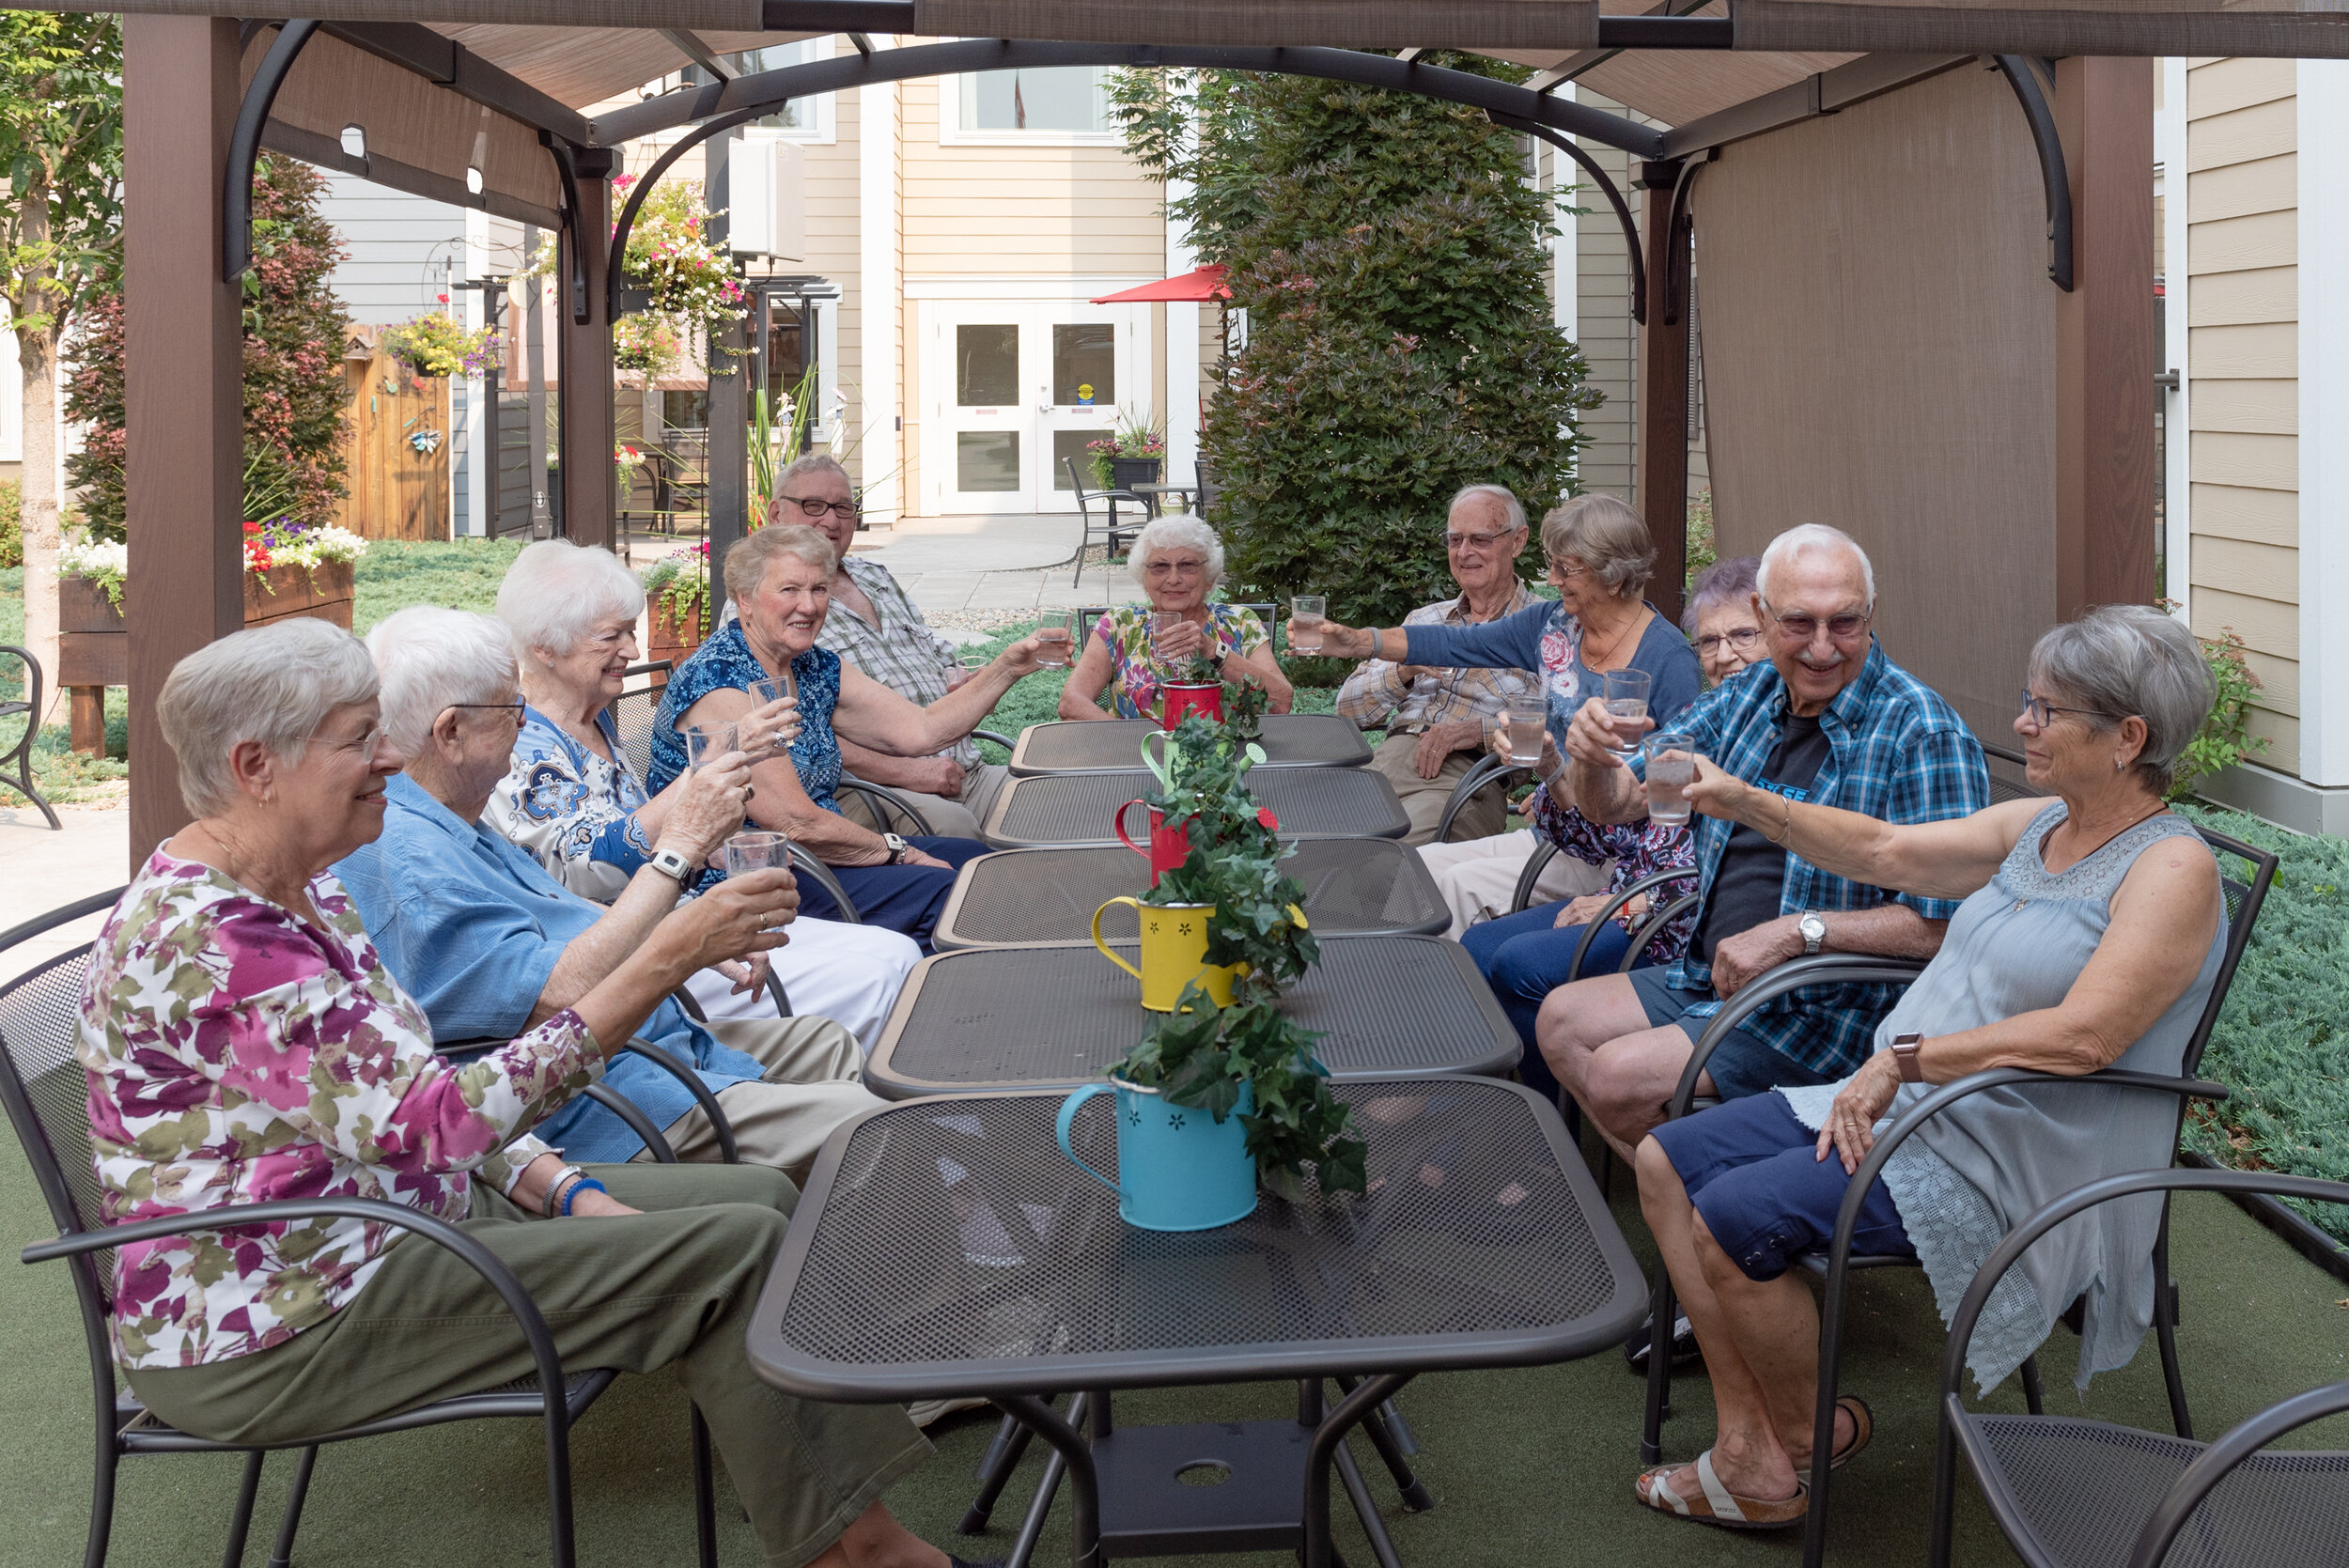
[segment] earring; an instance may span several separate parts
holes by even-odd
[[[2126,765],[2123,759],[2115,758],[2115,771],[2118,772],[2123,770]]]

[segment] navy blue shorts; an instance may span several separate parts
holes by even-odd
[[[1742,1098],[1780,1086],[1797,1087],[1822,1084],[1835,1079],[1795,1061],[1742,1029],[1734,1029],[1720,1041],[1705,1066],[1723,1100]],[[1711,1016],[1688,1017],[1688,1008],[1715,1001],[1712,990],[1675,990],[1666,983],[1669,968],[1657,967],[1634,970],[1628,975],[1651,1026],[1678,1025],[1693,1045],[1714,1020]]]
[[[1801,1124],[1781,1095],[1764,1092],[1664,1124],[1652,1130],[1717,1243],[1750,1280],[1774,1281],[1801,1251],[1828,1250],[1850,1181],[1837,1154],[1815,1158],[1816,1135]],[[1879,1179],[1864,1203],[1853,1238],[1854,1254],[1917,1256],[1889,1192]]]

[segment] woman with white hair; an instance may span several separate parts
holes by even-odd
[[[749,1165],[571,1164],[530,1133],[585,1086],[691,970],[771,948],[796,901],[786,874],[762,871],[676,909],[572,1002],[464,1063],[438,1055],[425,1013],[388,971],[331,865],[378,837],[402,754],[385,737],[374,662],[350,634],[314,619],[288,619],[221,639],[179,662],[155,700],[186,803],[198,815],[148,859],[100,931],[82,998],[76,1051],[87,1074],[94,1169],[106,1224],[190,1218],[191,1231],[112,1253],[112,1340],[126,1379],[146,1408],[175,1427],[217,1441],[278,1447],[536,1374],[530,1343],[487,1280],[445,1250],[377,1221],[322,1218],[239,1225],[230,1236],[200,1227],[217,1210],[288,1199],[366,1198],[454,1224],[501,1261],[537,1305],[566,1367],[674,1372],[705,1418],[770,1563],[949,1562],[873,1500],[928,1452],[902,1409],[823,1405],[789,1398],[756,1377],[744,1352],[747,1323],[784,1239],[796,1191],[778,1171]],[[483,733],[511,719],[467,707],[454,722]]]
[[[1149,605],[1114,607],[1099,618],[1063,690],[1057,711],[1063,720],[1162,719],[1162,686],[1198,660],[1213,663],[1222,680],[1253,681],[1267,688],[1271,713],[1288,713],[1294,702],[1294,689],[1277,664],[1268,633],[1252,611],[1207,600],[1223,573],[1224,551],[1214,530],[1195,515],[1178,514],[1156,519],[1142,529],[1130,547],[1128,568],[1147,596]],[[1109,712],[1098,705],[1106,688],[1116,711]],[[1155,625],[1167,614],[1177,618],[1164,629]]]
[[[490,799],[485,820],[575,893],[607,906],[618,898],[648,860],[686,781],[682,774],[656,796],[633,774],[607,711],[638,651],[635,629],[646,598],[636,578],[609,551],[550,539],[529,545],[518,556],[500,585],[496,612],[512,635],[526,706],[508,773]],[[920,952],[909,938],[885,928],[803,918],[770,960],[794,1012],[838,1021],[870,1049]],[[776,1007],[760,980],[765,969],[751,965],[732,973],[697,970],[687,988],[711,1018],[772,1017]],[[765,756],[798,734],[795,700],[787,696],[748,709],[739,722],[739,744],[748,755]]]

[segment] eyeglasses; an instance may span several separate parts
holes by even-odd
[[[1760,641],[1761,633],[1758,628],[1739,628],[1725,634],[1711,634],[1700,636],[1696,642],[1696,647],[1701,656],[1709,657],[1724,643],[1739,652],[1750,650]],[[1832,635],[1833,623],[1829,622]]]
[[[524,722],[526,699],[518,693],[510,702],[491,703],[461,703],[446,705],[443,711],[469,709],[493,711],[509,716],[518,730]]]
[[[1469,534],[1448,531],[1442,536],[1446,549],[1453,551],[1472,548],[1479,551],[1488,550],[1509,536],[1511,532]]]
[[[853,520],[860,515],[860,508],[855,502],[830,503],[819,498],[782,496],[779,500],[796,505],[804,516],[811,519],[819,519],[829,512],[844,520]]]
[[[1808,614],[1780,614],[1766,604],[1764,608],[1789,637],[1805,644],[1813,641],[1823,622],[1820,617]],[[1839,642],[1850,640],[1862,631],[1872,620],[1873,610],[1862,613],[1846,613],[1826,617],[1824,624],[1831,639]]]
[[[1587,574],[1591,568],[1583,565],[1569,564],[1561,558],[1545,555],[1546,571],[1552,577],[1570,581]]]
[[[1153,577],[1162,577],[1177,573],[1188,575],[1199,573],[1205,570],[1205,562],[1199,560],[1178,559],[1169,560],[1159,559],[1148,562],[1144,567],[1146,575]]]
[[[2022,715],[2027,716],[2034,728],[2045,729],[2050,724],[2054,714],[2069,714],[2118,722],[2122,716],[2081,707],[2061,706],[2044,701],[2026,689],[2020,692]]]
[[[388,725],[379,723],[362,735],[350,740],[335,743],[337,750],[350,751],[362,758],[372,759],[388,734]]]

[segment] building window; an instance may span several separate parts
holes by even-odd
[[[780,132],[797,140],[828,141],[832,138],[832,95],[828,93],[790,101],[777,112],[747,122],[752,130]],[[801,40],[727,55],[723,59],[740,75],[751,75],[832,57],[830,38]]]
[[[964,140],[1041,136],[1047,139],[1112,139],[1115,132],[1109,112],[1106,68],[1071,67],[1013,70],[967,74],[952,79],[956,104],[942,122]]]

